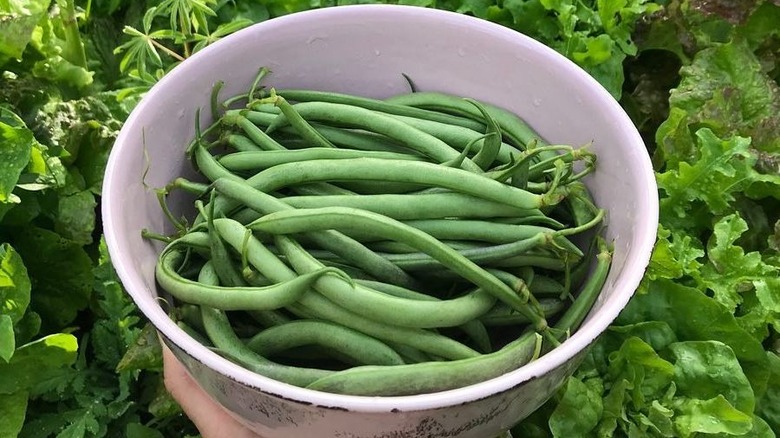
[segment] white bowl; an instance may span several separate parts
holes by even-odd
[[[125,288],[199,384],[237,418],[265,437],[490,437],[510,427],[538,408],[575,369],[588,346],[605,330],[627,303],[641,280],[655,240],[658,210],[656,184],[646,149],[634,126],[615,100],[590,76],[556,52],[515,31],[468,16],[436,10],[399,6],[361,5],[314,10],[266,21],[241,31],[201,51],[173,70],[148,93],[126,122],[110,156],[103,191],[104,230],[112,260]],[[247,90],[261,65],[274,71],[267,81],[278,87],[312,88],[382,98],[409,91],[400,73],[409,74],[420,90],[449,92],[481,99],[519,114],[548,141],[580,145],[593,141],[592,150],[598,154],[597,171],[586,181],[598,205],[608,210],[609,224],[605,235],[615,243],[614,264],[602,293],[580,330],[549,354],[510,373],[476,385],[433,394],[398,397],[366,397],[335,395],[295,387],[254,374],[206,349],[178,328],[159,306],[153,268],[161,247],[141,238],[142,228],[171,231],[152,191],[141,183],[146,166],[144,143],[150,162],[145,184],[159,188],[180,175],[193,175],[183,149],[194,134],[195,109],[203,108],[202,125],[207,124],[211,88],[218,79],[226,82],[222,97]]]

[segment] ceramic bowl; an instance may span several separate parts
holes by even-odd
[[[624,307],[640,282],[655,240],[658,210],[656,185],[647,151],[634,125],[615,100],[585,72],[549,48],[515,31],[472,17],[443,11],[402,6],[363,5],[328,8],[289,15],[257,24],[224,39],[189,58],[160,81],[140,102],[122,129],[110,156],[103,191],[103,219],[108,247],[116,270],[129,294],[198,383],[240,421],[267,438],[312,437],[366,438],[371,437],[491,437],[514,425],[544,403],[577,366],[588,346],[602,333]],[[448,92],[478,98],[517,113],[550,142],[581,145],[592,141],[592,150],[598,154],[598,170],[586,181],[597,203],[608,210],[607,238],[615,242],[614,263],[605,287],[582,327],[559,347],[528,365],[483,383],[439,393],[399,397],[362,397],[328,394],[295,387],[254,374],[206,349],[178,328],[160,307],[153,269],[161,246],[141,238],[141,230],[171,231],[150,187],[160,187],[179,176],[193,175],[184,153],[185,144],[193,138],[196,108],[204,108],[201,124],[207,124],[210,93],[215,81],[224,80],[223,97],[247,90],[261,65],[273,70],[268,82],[278,87],[309,88],[383,98],[409,91],[402,73],[411,77],[420,90]],[[173,209],[182,210],[184,203],[173,199]]]

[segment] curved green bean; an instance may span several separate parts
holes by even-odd
[[[362,227],[386,238],[401,241],[417,248],[433,257],[444,265],[456,272],[486,292],[528,316],[538,330],[545,330],[546,322],[543,317],[530,311],[523,300],[502,282],[460,254],[429,235],[395,220],[366,211],[336,207],[278,212],[261,218],[248,225],[248,228],[276,234],[287,234],[299,232],[303,230],[332,229],[340,229],[352,227]]]
[[[352,359],[356,364],[365,365],[399,365],[404,363],[403,359],[391,348],[382,342],[359,332],[332,323],[313,320],[295,320],[266,329],[254,336],[246,342],[247,347],[264,357],[269,357],[279,352],[306,345],[318,345],[337,352]]]

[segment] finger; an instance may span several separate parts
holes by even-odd
[[[190,418],[200,432],[203,438],[220,438],[224,437],[239,438],[261,438],[236,421],[225,409],[214,401],[194,380],[183,365],[179,362],[163,342],[164,382],[166,387],[173,397],[178,401],[186,415]]]

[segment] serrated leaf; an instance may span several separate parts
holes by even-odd
[[[722,218],[714,226],[713,235],[708,243],[708,249],[707,254],[709,261],[701,270],[701,282],[714,292],[714,298],[722,304],[733,311],[742,300],[740,294],[755,287],[754,282],[758,282],[761,289],[760,296],[771,309],[780,306],[780,291],[769,291],[767,282],[776,283],[780,270],[763,262],[761,253],[755,251],[747,253],[736,242],[748,229],[747,223],[735,213]]]
[[[755,176],[752,166],[755,162],[755,156],[750,153],[750,139],[736,136],[726,140],[721,140],[710,129],[702,128],[696,132],[699,159],[693,163],[681,162],[677,168],[668,169],[664,172],[657,175],[658,186],[667,194],[661,201],[661,208],[664,214],[671,219],[678,218],[685,218],[692,202],[697,201],[704,202],[713,213],[717,214],[725,211],[734,200],[734,194],[742,191],[749,186]]]
[[[17,348],[10,362],[6,364],[0,363],[0,394],[9,394],[26,390],[38,381],[44,379],[61,368],[72,364],[76,358],[77,342],[74,336],[67,334],[53,334]]]

